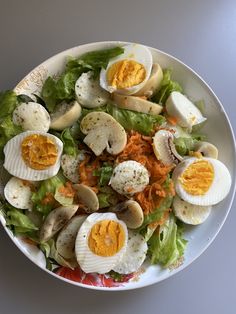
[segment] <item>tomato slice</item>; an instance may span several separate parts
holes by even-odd
[[[126,282],[127,282],[134,277],[134,274],[124,275],[122,277],[121,281],[117,281],[115,280],[107,274],[88,273],[88,274],[84,272],[78,267],[73,270],[69,268],[65,267],[59,267],[56,271],[55,273],[60,276],[70,280],[73,281],[88,285],[94,286],[105,287],[116,287],[124,285],[122,284]]]

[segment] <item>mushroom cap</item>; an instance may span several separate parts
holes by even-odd
[[[128,200],[126,201],[118,204],[112,208],[112,211],[115,212],[118,218],[124,221],[128,228],[133,229],[139,228],[142,224],[144,219],[144,216],[143,211],[139,203],[133,200]]]
[[[184,159],[183,158],[183,157],[179,155],[175,148],[175,146],[173,142],[174,137],[172,133],[170,131],[166,130],[160,130],[156,132],[154,137],[153,138],[153,149],[157,159],[161,161],[163,164],[168,165],[173,165],[177,164]]]
[[[143,87],[137,92],[133,95],[136,96],[145,96],[149,97],[153,95],[154,92],[156,92],[160,89],[162,80],[163,78],[163,73],[162,69],[159,64],[155,63],[154,62],[152,69],[150,77]]]
[[[81,114],[81,108],[80,104],[76,101],[75,101],[68,103],[64,103],[60,106],[58,106],[58,110],[51,114],[51,120],[50,129],[59,130],[59,131],[64,129],[72,125],[77,121]]]
[[[76,212],[78,208],[78,205],[71,205],[69,206],[62,206],[52,210],[46,218],[43,224],[40,229],[39,236],[40,242],[45,242],[47,241],[57,233],[70,219]]]
[[[216,159],[218,158],[218,150],[215,145],[212,144],[208,142],[200,141],[201,142],[197,142],[194,147],[195,151],[202,153],[204,157],[208,157]]]
[[[98,198],[96,194],[90,187],[83,184],[75,184],[74,187],[76,189],[78,198],[80,202],[84,205],[85,205],[86,211],[88,213],[92,213],[98,210],[99,208],[99,202]]]
[[[157,115],[160,114],[163,109],[163,107],[157,104],[142,98],[135,96],[128,96],[114,93],[113,98],[114,101],[117,106],[123,109],[133,110],[134,111],[153,115]]]
[[[59,233],[57,238],[56,245],[57,250],[61,256],[67,259],[75,258],[74,248],[75,246],[75,241],[78,231],[80,227],[84,221],[86,219],[87,215],[77,215],[73,217],[72,217]]]
[[[84,139],[84,143],[93,151],[96,156],[99,156],[106,149],[108,153],[114,155],[118,154],[125,148],[127,141],[127,135],[124,128],[110,115],[104,112],[91,112],[84,117],[81,122],[80,126],[81,130],[86,136]]]

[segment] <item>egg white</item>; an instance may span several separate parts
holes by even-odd
[[[101,87],[111,93],[115,92],[117,93],[129,95],[133,94],[139,91],[145,84],[149,78],[151,73],[153,62],[152,55],[149,49],[146,47],[142,45],[138,44],[130,44],[123,47],[124,49],[124,53],[110,60],[106,69],[102,69],[100,75],[100,83]],[[126,59],[133,60],[143,65],[146,71],[146,76],[144,80],[140,84],[127,88],[121,89],[117,89],[112,86],[108,85],[107,78],[107,72],[108,70],[113,64],[123,60]]]
[[[63,154],[61,157],[61,167],[63,171],[64,176],[74,183],[78,183],[79,181],[79,174],[78,169],[80,162],[81,162],[85,159],[85,155],[83,151],[79,151],[81,152],[76,156],[69,155],[67,154]]]
[[[50,116],[46,109],[40,104],[34,102],[30,102],[28,103],[23,103],[21,104],[14,110],[13,115],[13,120],[14,124],[22,126],[22,127],[24,131],[31,130],[46,132],[48,132],[50,125],[51,121]]]
[[[120,194],[125,195],[132,195],[139,192],[143,191],[146,186],[148,185],[149,181],[149,174],[147,169],[141,164],[140,163],[133,160],[129,160],[123,162],[119,164],[114,168],[112,176],[110,180],[110,184],[113,189]]]
[[[12,177],[7,183],[4,188],[4,196],[7,201],[13,206],[17,208],[24,209],[31,209],[33,204],[31,200],[32,192],[29,185],[24,184],[24,183],[21,179],[14,177]]]
[[[94,108],[105,105],[109,100],[110,95],[107,91],[102,88],[101,88],[99,80],[93,78],[94,73],[92,71],[88,71],[90,72],[83,73],[78,79],[75,84],[75,92],[77,100],[80,104],[82,106],[88,108]]]
[[[81,226],[78,232],[75,243],[75,253],[78,263],[83,271],[87,273],[96,272],[102,274],[106,273],[112,270],[113,267],[120,261],[124,254],[126,250],[128,237],[128,233],[127,228],[124,222],[118,219],[114,213],[106,212],[108,213],[94,213],[88,216]],[[115,255],[107,257],[100,256],[93,253],[90,249],[88,245],[88,240],[90,232],[93,226],[97,223],[103,220],[112,220],[117,222],[122,225],[123,229],[125,233],[125,241],[123,247]]]
[[[216,159],[210,158],[203,158],[203,160],[207,160],[213,166],[214,172],[214,176],[213,181],[208,191],[203,195],[192,195],[187,192],[183,187],[179,179],[188,166],[195,162],[199,160],[199,159],[192,157],[186,159],[179,164],[178,164],[173,173],[172,178],[174,182],[176,191],[179,196],[185,201],[189,202],[190,204],[206,206],[213,205],[217,204],[225,198],[229,192],[231,185],[231,176],[228,169],[223,163]]]
[[[187,224],[196,225],[203,223],[209,216],[211,212],[212,206],[206,206],[194,205],[187,202],[183,200],[177,195],[174,197],[173,204],[173,209],[176,216],[177,217],[182,221]]]
[[[147,243],[142,235],[133,231],[129,230],[128,233],[128,239],[127,248],[121,260],[113,269],[114,271],[119,273],[122,274],[129,274],[135,272],[140,268],[144,261],[146,257],[147,251],[148,248]]]
[[[27,131],[21,133],[17,135],[7,142],[4,148],[5,161],[3,166],[10,174],[21,179],[25,180],[38,181],[47,179],[56,175],[60,168],[60,159],[62,152],[63,148],[63,144],[61,140],[55,136],[44,132],[34,131]],[[37,170],[33,169],[26,165],[24,161],[21,156],[21,144],[25,137],[34,134],[38,134],[43,135],[49,138],[54,142],[57,147],[57,158],[55,164],[44,170]]]
[[[194,103],[189,100],[186,96],[181,93],[177,91],[173,91],[168,98],[166,102],[166,109],[168,114],[173,117],[177,118],[177,122],[181,127],[185,127],[190,129],[195,125],[199,124],[205,121],[206,119],[195,105]]]

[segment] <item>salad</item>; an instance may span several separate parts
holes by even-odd
[[[39,94],[18,94],[13,90],[0,93],[0,157],[9,176],[1,200],[1,213],[5,218],[7,227],[20,239],[38,248],[43,256],[45,267],[63,277],[86,284],[112,286],[134,279],[150,264],[157,264],[164,268],[175,268],[182,264],[187,243],[184,237],[185,224],[197,225],[205,222],[215,205],[224,199],[230,191],[231,177],[226,166],[219,160],[217,147],[209,142],[200,129],[208,121],[204,115],[204,101],[193,102],[184,92],[180,84],[171,78],[171,69],[165,69],[153,60],[150,50],[145,46],[137,44],[128,44],[103,50],[91,51],[75,58],[69,57],[64,70],[57,78],[49,76],[45,81]]]

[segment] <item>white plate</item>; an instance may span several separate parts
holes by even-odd
[[[140,275],[138,280],[129,282],[117,287],[96,287],[75,282],[61,277],[46,269],[43,256],[36,250],[12,235],[10,231],[6,228],[4,219],[0,215],[0,219],[6,231],[12,240],[23,253],[32,261],[48,273],[71,284],[88,288],[100,290],[122,290],[135,289],[153,284],[165,279],[184,269],[203,253],[214,239],[223,225],[231,207],[235,190],[235,169],[236,161],[234,136],[230,122],[219,100],[209,86],[204,82],[202,78],[186,65],[177,59],[157,49],[150,48],[153,55],[154,60],[160,64],[162,68],[173,68],[173,79],[177,80],[182,86],[186,94],[193,100],[205,99],[206,107],[205,114],[208,119],[204,131],[207,135],[210,141],[218,147],[219,151],[219,158],[228,168],[232,176],[232,185],[231,190],[226,199],[214,207],[210,216],[204,224],[197,226],[186,228],[185,237],[189,240],[183,264],[178,268],[171,271],[163,269],[158,266],[147,266],[145,272]],[[78,56],[86,52],[115,46],[116,45],[125,44],[122,42],[97,42],[76,47],[69,49],[54,56],[44,62],[33,70],[16,86],[15,90],[18,94],[25,93],[23,94],[39,93],[44,81],[49,75],[57,77],[64,68],[68,56]],[[0,181],[0,186],[4,183]],[[0,178],[4,177],[1,173]]]

